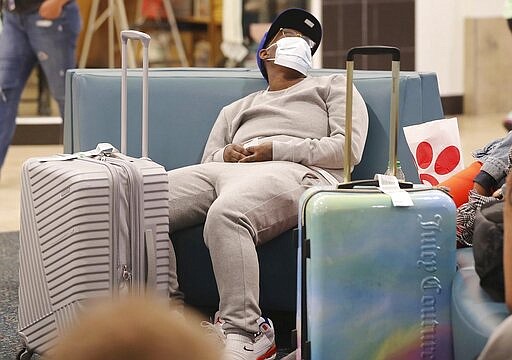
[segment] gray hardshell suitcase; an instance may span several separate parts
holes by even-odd
[[[55,341],[72,323],[85,304],[90,300],[151,292],[168,296],[169,260],[168,179],[165,169],[147,158],[147,88],[149,35],[134,31],[123,31],[121,35],[123,48],[123,68],[121,118],[121,154],[108,144],[99,144],[96,150],[78,154],[29,159],[23,165],[21,179],[21,203],[19,316],[18,331],[26,348],[17,355],[22,359],[29,359],[34,352],[44,353],[54,345]],[[127,39],[141,39],[144,46],[142,159],[122,155],[126,149],[126,113],[127,73],[125,59]]]

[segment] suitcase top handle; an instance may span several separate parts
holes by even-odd
[[[149,42],[150,42],[151,38],[148,34],[138,31],[134,30],[124,30],[122,31],[121,32],[121,38],[123,43],[127,43],[128,39],[134,40],[138,40],[142,41],[144,46],[148,46]]]
[[[398,48],[389,46],[362,46],[358,47],[354,47],[350,49],[347,53],[346,57],[346,61],[354,61],[354,56],[359,54],[360,55],[385,55],[387,54],[392,55],[392,61],[400,61],[400,51]]]

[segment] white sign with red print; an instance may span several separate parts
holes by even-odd
[[[458,127],[457,118],[436,120],[420,124],[404,127],[404,134],[410,150],[415,160],[420,180],[423,184],[429,184],[434,186],[447,179],[464,168],[461,143]]]

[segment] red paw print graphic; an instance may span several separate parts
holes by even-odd
[[[439,184],[440,180],[431,174],[435,173],[441,177],[449,174],[457,168],[461,159],[461,154],[459,149],[455,146],[447,146],[440,152],[434,160],[434,152],[431,144],[426,141],[419,143],[416,149],[416,158],[419,169],[418,170],[420,181],[424,183],[426,182],[434,186]],[[422,171],[426,171],[423,174]]]

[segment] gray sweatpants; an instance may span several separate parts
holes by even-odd
[[[252,163],[208,163],[181,168],[169,172],[170,200],[170,221],[171,233],[180,229],[204,223],[204,240],[209,250],[220,297],[219,309],[221,318],[226,322],[223,329],[229,332],[242,332],[255,333],[259,330],[256,322],[261,314],[259,306],[259,265],[255,247],[296,226],[297,222],[299,197],[309,186],[320,184],[329,184],[326,180],[305,166],[296,163],[279,161]],[[171,281],[171,293],[178,290],[174,251],[171,249],[171,274],[175,274]]]

